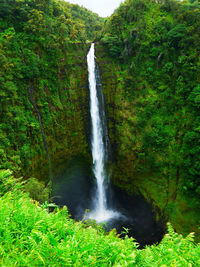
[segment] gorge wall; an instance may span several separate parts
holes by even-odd
[[[24,178],[35,177],[39,179],[48,181],[51,170],[54,174],[77,153],[89,157],[87,138],[89,115],[88,107],[89,105],[86,56],[89,47],[86,43],[87,38],[92,38],[96,31],[101,28],[103,19],[84,8],[61,1],[23,1],[2,1],[0,13],[0,65],[0,116],[0,169],[11,169],[16,177],[24,176]]]
[[[15,142],[7,146],[7,150],[12,150],[15,145],[16,148],[15,152],[7,153],[8,157],[6,163],[12,170],[12,165],[16,164],[16,158],[18,158],[18,172],[26,177],[32,176],[43,180],[49,177],[47,148],[54,173],[58,172],[60,168],[72,159],[77,154],[89,157],[88,139],[89,123],[89,114],[88,107],[89,103],[88,94],[87,71],[86,57],[88,45],[80,44],[71,44],[68,48],[68,55],[59,59],[59,67],[51,75],[52,83],[57,83],[53,89],[50,84],[50,80],[46,81],[44,78],[36,79],[20,88],[23,95],[23,100],[16,105],[18,108],[18,113],[14,113],[16,117],[14,121],[11,113],[7,119],[12,121],[13,130],[18,131],[15,136]],[[38,118],[38,112],[39,112],[43,129],[41,127]],[[24,116],[17,121],[18,116],[23,112]],[[43,130],[46,144],[46,149],[42,134]],[[30,95],[29,86],[31,89],[31,97]],[[27,138],[22,137],[28,134]],[[6,109],[3,111],[6,113]]]
[[[103,78],[105,98],[109,120],[109,132],[113,148],[113,182],[125,189],[130,193],[139,192],[149,201],[153,202],[158,216],[171,221],[175,229],[179,232],[186,234],[191,231],[199,233],[198,227],[200,218],[198,210],[200,195],[200,167],[199,162],[200,158],[199,105],[200,88],[199,48],[200,41],[199,34],[200,24],[199,15],[200,9],[198,1],[144,1],[128,0],[122,4],[106,22],[103,29],[97,55]]]
[[[192,231],[196,232],[196,240],[199,240],[199,230],[197,226],[199,219],[197,209],[198,211],[197,201],[190,196],[184,196],[182,188],[182,177],[176,177],[181,174],[175,169],[171,178],[167,172],[163,173],[159,168],[157,170],[154,165],[158,159],[152,158],[152,161],[145,157],[145,153],[148,153],[148,150],[144,149],[144,136],[147,130],[144,130],[137,126],[138,117],[137,102],[142,101],[148,103],[148,97],[141,93],[136,100],[130,97],[126,97],[124,93],[126,90],[124,79],[126,75],[126,68],[113,58],[109,54],[106,44],[96,44],[97,61],[100,68],[104,95],[105,99],[108,124],[109,136],[111,142],[113,163],[112,168],[112,180],[115,185],[127,191],[130,195],[135,194],[141,194],[150,203],[152,203],[157,219],[171,222],[176,231],[185,235]],[[159,161],[164,163],[166,159],[158,153]],[[139,91],[140,94],[140,87],[134,89]]]

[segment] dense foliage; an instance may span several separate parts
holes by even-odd
[[[84,21],[85,35],[86,33],[87,39],[88,40],[93,41],[99,34],[100,30],[101,31],[103,23],[104,23],[104,18],[99,17],[97,14],[90,11],[85,8],[81,7],[78,5],[71,5],[71,12],[72,18],[76,21]]]
[[[136,180],[140,178],[147,181],[154,177],[155,186],[163,180],[165,185],[161,192],[166,192],[166,202],[161,198],[162,207],[175,211],[174,203],[178,193],[190,197],[196,197],[193,207],[199,205],[200,195],[200,6],[199,1],[186,1],[166,0],[160,1],[126,0],[106,22],[102,36],[102,41],[107,48],[111,56],[119,66],[117,77],[118,81],[114,103],[115,112],[115,132],[117,137],[114,141],[117,148],[116,159],[118,163],[117,170],[124,168],[123,172],[117,176],[118,184],[123,183],[128,187],[132,178]],[[159,195],[157,198],[159,204]]]
[[[10,171],[6,170],[0,172],[0,253],[0,265],[5,266],[86,266],[92,265],[97,266],[128,266],[132,265],[137,266],[194,266],[200,264],[200,245],[193,245],[193,235],[191,234],[184,239],[181,235],[176,234],[169,225],[169,232],[158,246],[154,245],[141,250],[137,250],[137,245],[132,238],[125,237],[124,239],[120,239],[116,234],[114,230],[106,234],[101,226],[89,226],[81,222],[75,222],[70,218],[66,206],[62,209],[56,208],[54,212],[48,214],[48,204],[41,206],[31,200],[28,195],[22,192],[23,186],[12,177]]]
[[[63,1],[51,0],[42,1],[38,0],[1,0],[0,7],[0,103],[0,167],[13,169],[17,173],[21,173],[43,177],[45,170],[38,174],[38,169],[43,167],[41,163],[45,161],[44,166],[48,165],[49,154],[61,153],[68,150],[79,149],[79,153],[85,151],[86,143],[82,121],[87,112],[86,93],[83,86],[87,86],[86,54],[88,45],[81,45],[81,50],[77,43],[84,42],[89,39],[93,38],[93,34],[101,27],[102,20],[95,14],[81,7]],[[66,136],[62,139],[68,139],[61,145],[60,136]],[[76,88],[81,88],[75,95]]]
[[[174,177],[178,180],[180,176],[184,178],[185,190],[191,190],[200,196],[200,109],[200,60],[199,56],[200,40],[200,4],[196,1],[188,2],[170,1],[144,1],[130,0],[121,6],[108,21],[105,29],[106,33],[103,39],[108,46],[112,55],[119,58],[125,64],[122,83],[124,99],[132,103],[135,114],[135,121],[129,127],[132,134],[136,137],[130,145],[134,146],[137,155],[138,167],[145,172],[145,166],[150,166],[153,170],[162,172],[164,176]]]

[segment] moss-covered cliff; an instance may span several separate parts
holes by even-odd
[[[88,95],[87,70],[86,56],[88,45],[80,44],[69,44],[67,54],[63,54],[60,58],[56,60],[57,66],[52,66],[51,73],[47,70],[50,76],[46,77],[44,69],[44,76],[36,77],[29,80],[22,80],[18,76],[14,82],[8,80],[5,85],[16,86],[16,91],[14,95],[10,95],[10,99],[2,97],[3,104],[2,106],[4,115],[2,116],[1,127],[2,134],[1,151],[2,155],[1,162],[1,168],[9,168],[13,170],[17,173],[26,177],[31,176],[43,179],[48,178],[48,161],[50,158],[53,173],[58,171],[60,167],[77,154],[88,155],[88,142],[87,137],[89,126],[89,112],[88,108],[89,104]],[[15,104],[15,108],[6,105],[6,100]],[[26,64],[26,57],[24,54],[24,67],[28,67]],[[45,64],[51,64],[50,59],[48,63]]]
[[[196,232],[196,240],[199,240],[199,229],[198,198],[184,193],[183,186],[183,178],[180,174],[178,169],[170,170],[170,176],[167,172],[163,172],[158,168],[153,167],[157,160],[161,163],[165,161],[167,157],[172,157],[172,155],[167,156],[162,150],[157,154],[159,158],[153,158],[147,157],[148,149],[144,147],[145,135],[149,130],[150,122],[146,129],[142,129],[146,122],[141,121],[143,116],[141,112],[149,104],[151,108],[149,101],[155,96],[149,84],[146,94],[142,89],[143,84],[134,84],[133,80],[137,78],[128,74],[128,66],[111,55],[106,44],[96,44],[96,51],[97,61],[101,71],[101,75],[106,106],[110,141],[111,141],[113,158],[113,168],[112,177],[114,184],[124,189],[131,194],[139,193],[143,195],[147,201],[152,203],[158,219],[170,221],[177,231],[185,235],[192,231]],[[135,91],[136,98],[131,96],[131,90]],[[128,80],[130,84],[126,87]],[[151,120],[151,116],[149,113],[149,120]],[[137,126],[139,122],[142,126]],[[177,129],[180,126],[176,125]],[[130,83],[132,80],[133,84]]]
[[[199,32],[200,26],[200,6],[198,1],[148,1],[126,0],[106,22],[102,34],[102,41],[105,46],[98,49],[99,64],[104,78],[104,90],[107,95],[113,96],[112,108],[109,99],[107,104],[110,129],[110,137],[115,150],[113,172],[113,181],[131,193],[135,191],[142,193],[148,201],[152,201],[156,209],[161,210],[156,214],[171,221],[176,230],[185,234],[191,231],[199,232],[198,226],[200,219],[198,209],[200,202],[200,153],[199,108],[200,86],[199,50],[200,44]],[[105,67],[106,62],[103,58],[109,55],[112,62]],[[113,69],[117,72],[112,77]],[[112,133],[114,128],[115,137]],[[116,86],[111,86],[113,82]]]
[[[59,88],[52,98],[50,91],[46,88],[40,97],[40,108],[43,119],[43,125],[48,146],[52,168],[54,174],[58,172],[60,168],[64,167],[74,156],[81,155],[90,158],[88,142],[89,130],[89,110],[88,108],[89,104],[87,74],[87,65],[86,58],[87,50],[89,46],[84,44],[71,44],[68,48],[68,54],[59,65]],[[44,164],[46,154],[42,140],[40,140],[40,144],[43,148],[44,153],[41,157],[37,155],[34,161],[34,170],[31,164],[30,173],[36,177],[41,177],[41,173],[38,174],[38,170],[44,166],[45,170],[48,164]],[[47,106],[45,108],[45,102]]]
[[[12,169],[16,176],[35,177],[43,180],[48,179],[50,168],[55,173],[76,154],[84,155],[89,159],[87,132],[89,128],[89,109],[86,56],[89,45],[83,42],[93,35],[97,28],[101,27],[102,19],[83,8],[71,5],[63,1],[10,1],[2,1],[0,12],[1,16],[0,21],[0,89],[0,163],[0,167]],[[90,18],[92,24],[90,30],[86,33],[85,28]]]

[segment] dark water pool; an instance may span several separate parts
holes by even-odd
[[[155,243],[160,242],[164,234],[165,228],[161,222],[156,222],[155,215],[152,211],[151,205],[146,202],[142,196],[130,196],[120,189],[111,185],[108,191],[108,207],[116,210],[122,214],[120,218],[111,220],[106,223],[105,228],[109,230],[115,228],[119,234],[126,228],[129,228],[128,235],[134,237],[141,247]],[[56,176],[53,181],[53,202],[60,206],[66,205],[67,206],[72,217],[77,220],[81,220],[83,218],[86,209],[91,209],[92,197],[94,186],[94,178],[92,174],[91,169],[88,163],[79,158],[71,161],[64,171]]]

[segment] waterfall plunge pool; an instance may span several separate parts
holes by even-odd
[[[160,222],[156,222],[155,215],[152,210],[152,206],[148,203],[145,200],[142,196],[130,196],[125,192],[111,184],[110,185],[107,191],[107,198],[108,208],[118,212],[121,216],[114,216],[113,219],[107,221],[104,225],[108,231],[115,228],[119,234],[124,231],[124,227],[129,229],[128,235],[134,237],[139,244],[141,248],[147,245],[153,244],[161,241],[165,231],[165,226]],[[76,157],[71,161],[61,173],[54,177],[53,182],[53,188],[52,199],[54,203],[61,207],[65,205],[67,206],[72,218],[76,220],[83,220],[86,209],[92,210],[92,201],[95,184],[94,182],[95,178],[92,172],[90,164],[82,157]]]

